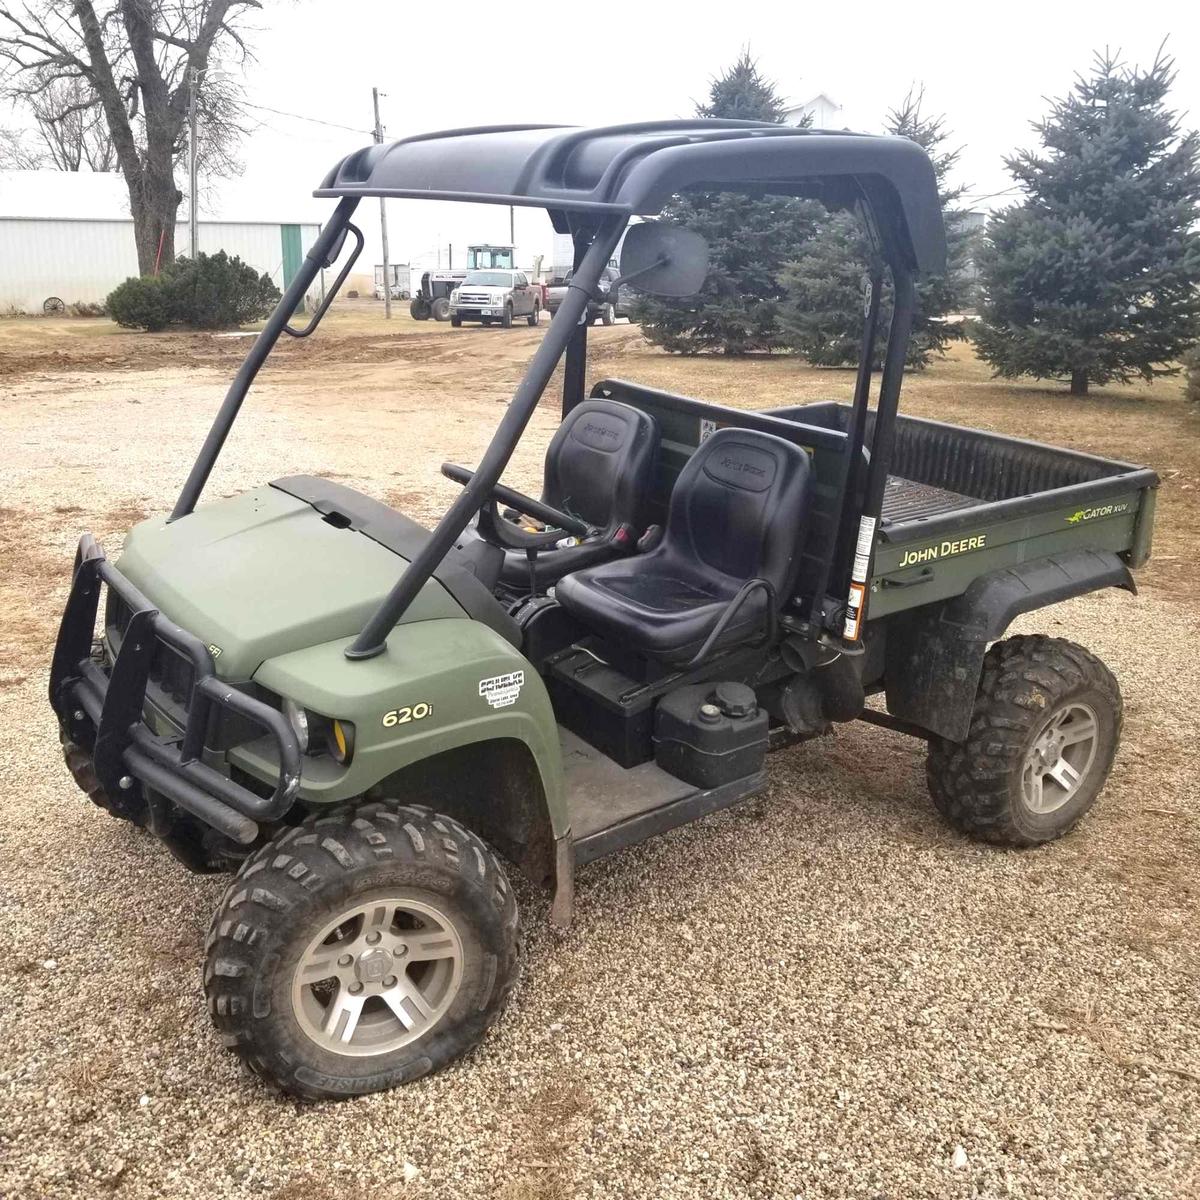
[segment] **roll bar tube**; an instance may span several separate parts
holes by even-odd
[[[822,560],[813,593],[812,621],[821,629],[827,623],[826,598],[835,565],[845,562],[845,551],[853,535],[855,520],[852,499],[857,495],[862,466],[861,461],[865,437],[866,415],[869,406],[875,347],[880,315],[882,290],[882,271],[874,267],[869,274],[869,295],[861,341],[860,355],[845,446],[838,468],[836,511],[827,551]],[[844,573],[834,586],[845,586]]]
[[[894,304],[890,332],[884,359],[863,507],[859,520],[857,541],[854,550],[842,639],[848,648],[859,643],[865,622],[870,568],[894,444],[899,397],[916,305],[915,285],[911,272],[893,263]]]
[[[339,251],[351,217],[359,202],[357,196],[342,199],[312,245],[300,268],[262,329],[232,383],[180,493],[168,521],[173,521],[193,513],[243,402],[260,368],[302,301],[309,287],[323,268],[330,266]],[[318,316],[329,306],[327,301]]]
[[[583,401],[586,379],[588,321],[584,319],[575,326],[566,347],[562,391],[561,415],[565,418],[575,406]],[[572,281],[580,268],[589,245],[589,231],[587,226],[576,225],[572,230],[573,248]]]
[[[589,247],[584,255],[575,281],[579,286],[569,287],[474,475],[438,523],[423,547],[345,653],[349,659],[371,658],[385,651],[388,634],[451,549],[473,515],[488,501],[569,342],[585,314],[589,298],[616,247],[628,218],[624,214],[602,220]]]

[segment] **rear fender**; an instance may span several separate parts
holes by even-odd
[[[885,680],[888,713],[954,742],[966,739],[988,644],[1000,638],[1016,616],[1110,586],[1136,593],[1136,585],[1128,567],[1115,552],[1081,550],[1038,559],[979,576],[961,596],[888,617]]]

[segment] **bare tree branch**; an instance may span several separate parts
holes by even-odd
[[[226,60],[241,67],[251,55],[242,32],[249,11],[262,8],[258,0],[114,0],[99,12],[92,0],[27,0],[19,5],[0,1],[0,96],[15,100],[26,118],[27,131],[0,131],[0,154],[4,161],[54,165],[64,169],[121,169],[129,192],[142,271],[173,258],[175,221],[182,197],[174,173],[187,146],[189,105],[193,79],[199,79],[197,102],[201,131],[196,153],[207,176],[235,173],[239,168],[233,150],[247,131],[241,82],[220,70]]]

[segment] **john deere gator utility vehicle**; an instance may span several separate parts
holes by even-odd
[[[224,1042],[266,1079],[300,1096],[346,1096],[422,1077],[470,1049],[504,1008],[519,965],[518,911],[502,859],[553,888],[552,920],[570,921],[576,867],[763,791],[768,751],[860,718],[926,740],[932,801],[954,827],[988,841],[1025,847],[1063,835],[1090,809],[1113,763],[1122,706],[1115,678],[1089,651],[1056,637],[1003,637],[1014,616],[1097,588],[1135,589],[1130,571],[1148,558],[1156,475],[1131,465],[896,413],[919,276],[944,270],[944,236],[933,169],[912,141],[728,121],[671,121],[593,129],[518,126],[458,130],[369,147],[340,161],[316,193],[337,205],[238,374],[171,513],[135,526],[116,565],[84,534],[51,670],[50,693],[72,775],[98,805],[153,832],[192,869],[236,871],[211,925],[203,983]],[[540,206],[575,243],[572,282],[478,465],[441,468],[463,490],[432,531],[372,498],[320,477],[288,476],[229,499],[198,503],[255,374],[279,336],[311,335],[330,299],[301,330],[287,324],[313,280],[354,239],[339,287],[363,242],[350,217],[364,196]],[[620,277],[648,294],[695,295],[706,275],[707,248],[695,233],[652,218],[672,196],[695,188],[811,197],[860,214],[884,264],[869,281],[861,362],[851,403],[821,402],[765,411],[735,409],[610,378],[586,386],[587,310],[621,235]],[[548,446],[540,499],[501,484],[501,474],[563,357],[562,424]],[[878,390],[871,370],[876,339],[887,337]],[[889,329],[879,319],[885,275],[892,296]]]

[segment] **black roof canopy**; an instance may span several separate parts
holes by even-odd
[[[945,267],[945,236],[935,177],[929,158],[917,144],[905,138],[802,129],[767,123],[718,120],[679,120],[594,128],[558,126],[501,126],[450,130],[367,147],[346,157],[332,170],[314,194],[321,197],[387,196],[540,206],[550,210],[557,228],[565,228],[565,212],[651,216],[660,212],[673,194],[691,189],[757,191],[815,197],[834,207],[867,206],[890,262],[934,275]]]

